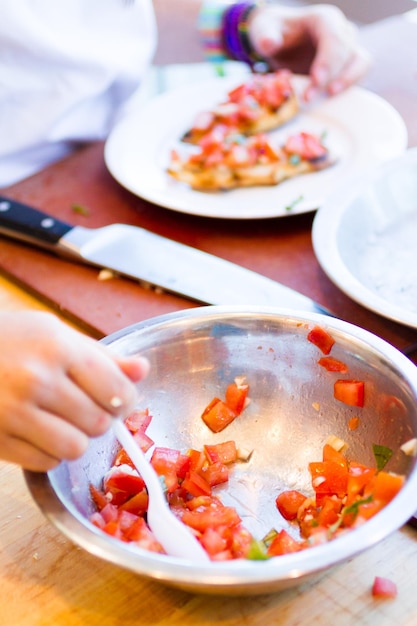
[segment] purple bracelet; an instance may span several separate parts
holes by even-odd
[[[253,50],[250,44],[248,33],[248,21],[251,13],[257,6],[256,4],[245,2],[235,3],[224,12],[222,23],[222,32],[223,44],[225,51],[229,57],[248,64],[251,66],[262,60]]]

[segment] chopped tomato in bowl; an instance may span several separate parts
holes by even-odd
[[[316,577],[369,548],[403,525],[414,512],[417,487],[416,449],[417,429],[417,372],[415,366],[390,345],[366,331],[336,318],[275,308],[214,306],[196,307],[143,322],[109,337],[103,343],[119,354],[142,354],[150,360],[150,376],[139,385],[140,404],[127,421],[132,437],[140,445],[160,477],[168,505],[196,537],[211,558],[207,566],[165,555],[146,525],[147,490],[111,431],[91,442],[85,455],[77,461],[64,462],[45,476],[26,474],[30,490],[51,521],[71,540],[93,554],[143,576],[194,592],[239,595],[275,592]],[[336,381],[343,381],[344,396],[334,392]]]

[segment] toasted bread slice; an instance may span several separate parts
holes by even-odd
[[[329,167],[335,163],[327,149],[316,136],[306,133],[299,133],[288,138],[284,146],[277,149],[273,148],[265,136],[261,134],[245,138],[239,135],[226,135],[222,141],[206,141],[199,151],[183,160],[177,152],[173,151],[168,171],[172,177],[198,191],[217,191],[256,186],[275,185],[294,177],[322,170]]]
[[[299,110],[299,102],[291,82],[291,73],[286,70],[280,70],[274,73],[254,75],[247,81],[228,93],[225,101],[219,104],[211,110],[200,112],[197,116],[192,127],[183,135],[182,140],[187,143],[198,144],[205,135],[211,132],[214,127],[220,124],[232,127],[238,132],[245,135],[251,135],[270,131],[284,124],[296,116]]]

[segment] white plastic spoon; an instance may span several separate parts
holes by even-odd
[[[122,420],[114,418],[113,429],[118,440],[126,451],[146,484],[149,499],[148,503],[147,522],[155,537],[162,546],[168,555],[188,559],[195,562],[209,562],[210,560],[206,552],[192,533],[171,511],[164,495],[160,479],[140,448],[136,443]]]

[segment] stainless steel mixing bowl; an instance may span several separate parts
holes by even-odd
[[[76,544],[93,554],[139,574],[188,590],[216,594],[252,594],[272,592],[298,584],[369,548],[403,525],[417,508],[417,474],[415,457],[405,455],[400,446],[417,435],[417,368],[392,346],[366,331],[334,318],[279,309],[220,307],[202,307],[154,318],[129,327],[102,340],[119,354],[143,354],[151,361],[151,374],[140,386],[142,408],[148,407],[154,418],[148,432],[158,445],[185,449],[234,438],[239,447],[254,450],[249,462],[235,464],[227,487],[220,489],[222,499],[236,507],[247,527],[260,539],[271,528],[290,527],[276,511],[275,498],[283,489],[311,490],[308,463],[320,459],[323,445],[330,434],[339,437],[348,444],[348,457],[367,464],[374,464],[372,448],[374,443],[390,447],[394,453],[386,469],[407,475],[405,486],[389,505],[362,526],[327,544],[265,561],[246,561],[212,562],[205,566],[139,549],[104,534],[87,520],[93,509],[88,488],[90,481],[98,486],[118,447],[112,432],[92,441],[86,454],[76,462],[64,462],[47,474],[24,473],[33,497],[49,520]],[[321,352],[307,338],[308,331],[317,324],[327,329],[336,341],[331,354],[349,365],[348,377],[364,380],[366,387],[364,408],[351,407],[335,400],[332,389],[336,375],[317,365]],[[251,405],[224,431],[214,435],[200,419],[201,411],[213,397],[223,393],[227,384],[240,375],[245,375],[250,385]],[[348,419],[354,415],[360,416],[360,427],[353,432],[348,429]]]

